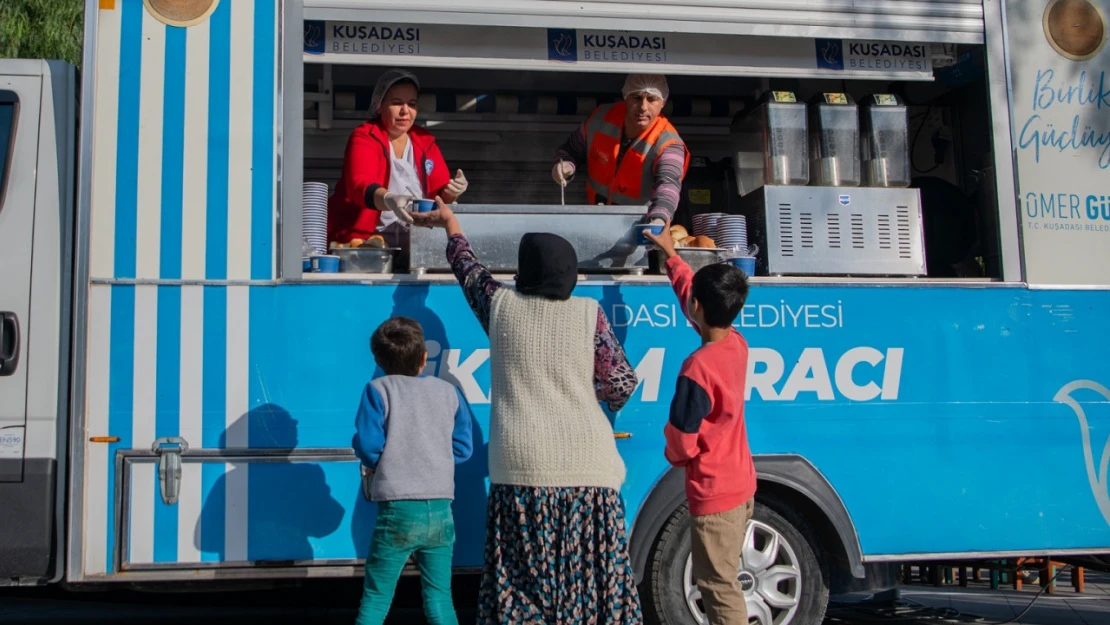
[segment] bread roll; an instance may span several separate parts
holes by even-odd
[[[367,247],[382,248],[386,247],[386,243],[384,239],[381,235],[373,235],[364,242],[362,247]]]
[[[356,248],[362,246],[364,239],[355,238],[350,240],[348,245],[353,248]]]
[[[677,241],[688,238],[689,235],[687,230],[681,225],[672,225],[670,228],[670,233],[673,239]]]
[[[706,236],[698,236],[693,238],[693,239],[690,243],[692,247],[703,248],[715,248],[716,246],[714,240]]]

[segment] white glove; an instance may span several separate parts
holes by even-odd
[[[386,207],[396,215],[398,219],[407,224],[413,224],[413,220],[408,210],[414,199],[410,196],[391,193],[386,193],[382,200]]]
[[[552,176],[554,181],[558,184],[565,187],[570,177],[573,176],[576,170],[574,163],[567,161],[559,161],[554,166],[552,170]]]
[[[456,172],[455,177],[447,184],[444,190],[447,194],[457,198],[463,194],[468,188],[468,183],[461,169]]]

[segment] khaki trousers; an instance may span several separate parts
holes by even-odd
[[[700,590],[709,625],[749,625],[744,593],[738,578],[740,568],[742,547],[748,521],[753,517],[754,499],[731,510],[715,514],[700,516],[692,516],[691,530],[692,548],[692,572],[695,583]]]

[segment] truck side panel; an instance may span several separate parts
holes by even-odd
[[[217,445],[216,439],[201,441],[201,421],[222,431],[226,414],[241,414],[247,410],[245,353],[239,347],[246,339],[240,291],[214,287],[136,286],[147,281],[268,281],[274,277],[277,129],[277,3],[248,0],[221,3],[209,19],[188,29],[167,26],[147,13],[141,0],[123,0],[97,12],[94,119],[90,221],[88,334],[86,430],[89,436],[116,436],[119,443],[87,443],[82,455],[83,528],[71,528],[71,539],[83,562],[82,576],[96,576],[114,569],[116,451],[134,448],[148,449],[158,436],[187,435],[196,447]],[[141,475],[135,493],[145,503],[137,526],[148,527],[166,512],[155,509],[155,485]],[[109,384],[108,370],[131,372],[128,384]],[[197,308],[208,311],[204,328],[195,326]],[[186,369],[171,368],[162,363],[184,358]],[[205,393],[193,392],[194,383],[204,383]],[[231,437],[231,447],[247,443]],[[235,373],[224,381],[225,367]]]
[[[1110,544],[1110,521],[1100,512],[1098,482],[1088,484],[1088,458],[1103,448],[1110,409],[1100,358],[1109,345],[1098,329],[1110,305],[1104,292],[1029,291],[1023,288],[805,287],[759,285],[740,322],[752,348],[747,416],[754,454],[801,454],[831,482],[855,524],[865,558],[906,554],[1101,549]],[[426,328],[430,373],[458,383],[476,409],[476,433],[489,433],[489,344],[455,284],[429,285],[306,285],[231,287],[110,286],[111,309],[93,311],[101,332],[111,334],[106,382],[111,396],[134,396],[140,384],[168,376],[175,381],[200,362],[204,373],[173,392],[202,398],[201,413],[173,413],[166,434],[189,439],[179,504],[162,504],[153,457],[138,440],[124,448],[116,484],[105,484],[104,497],[120,497],[121,568],[130,572],[178,566],[243,566],[249,563],[354,564],[367,548],[374,508],[362,499],[357,464],[348,450],[360,388],[376,373],[365,342],[375,326],[392,315],[411,316]],[[615,419],[615,429],[633,435],[617,442],[630,471],[624,492],[630,522],[665,468],[662,432],[675,377],[684,357],[698,345],[666,286],[580,287],[577,293],[602,301],[643,381],[631,403]],[[459,467],[455,505],[459,527],[456,566],[481,566],[487,451],[479,444],[475,458]],[[228,301],[228,308],[180,310],[201,331],[192,342],[221,347],[192,363],[174,348],[148,350],[141,346],[144,327],[160,327],[158,338],[180,314],[146,304],[173,289],[183,301]],[[1018,480],[1009,477],[1015,457],[1034,458],[1054,471],[1026,470]],[[228,413],[226,397],[244,396],[246,407]],[[925,505],[946,514],[921,514]]]

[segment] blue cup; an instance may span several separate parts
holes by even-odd
[[[656,236],[661,235],[665,226],[664,224],[638,224],[634,227],[636,228],[637,240],[640,245],[648,245],[653,243],[642,233],[646,229]]]
[[[414,200],[413,205],[417,212],[422,213],[432,212],[432,211],[436,210],[436,202],[433,200],[420,199],[418,200]]]
[[[321,273],[338,273],[340,260],[338,256],[332,256],[316,256],[312,257],[312,268],[314,272]]]
[[[312,260],[310,257],[302,258],[302,272],[309,273],[307,272],[312,272]]]
[[[755,275],[756,261],[755,257],[740,257],[729,259],[730,264],[742,270],[749,277]]]

